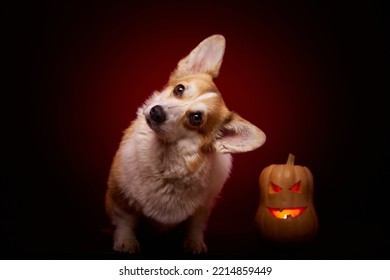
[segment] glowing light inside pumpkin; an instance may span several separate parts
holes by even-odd
[[[276,218],[281,219],[286,219],[290,217],[293,218],[303,214],[307,207],[299,207],[297,208],[285,208],[281,209],[275,208],[268,208],[269,212]]]

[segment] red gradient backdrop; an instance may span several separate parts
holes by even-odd
[[[204,38],[215,33],[223,34],[227,41],[226,53],[220,76],[216,82],[229,108],[235,111],[264,130],[267,135],[267,143],[256,152],[235,156],[233,176],[226,187],[232,190],[223,196],[228,200],[235,199],[237,205],[247,205],[248,199],[252,200],[257,188],[257,179],[262,168],[272,163],[284,163],[289,152],[296,154],[298,162],[315,167],[319,158],[324,158],[324,147],[329,137],[329,118],[332,114],[326,99],[326,92],[317,86],[322,83],[320,63],[310,60],[312,50],[299,39],[299,34],[289,26],[288,19],[272,18],[269,10],[251,12],[246,9],[241,13],[227,3],[222,7],[214,5],[206,9],[200,6],[194,7],[189,3],[161,11],[161,6],[140,7],[120,6],[85,14],[71,37],[71,43],[65,48],[61,65],[63,81],[66,92],[57,98],[58,130],[65,159],[88,178],[94,177],[99,169],[101,174],[106,174],[111,160],[123,131],[134,117],[137,109],[153,91],[161,89],[179,60],[186,55]],[[90,185],[95,195],[101,195],[101,191]],[[261,21],[252,22],[257,16]],[[185,18],[184,14],[190,14],[189,18]]]
[[[65,154],[70,156],[71,164],[92,175],[101,163],[112,156],[123,131],[134,117],[137,109],[153,91],[161,89],[179,60],[186,55],[204,38],[215,33],[223,34],[227,41],[227,49],[220,76],[216,82],[229,108],[237,112],[264,130],[268,137],[264,147],[254,152],[239,156],[237,160],[243,159],[246,164],[237,164],[235,170],[240,175],[241,185],[254,180],[245,177],[259,172],[265,165],[276,162],[284,162],[289,152],[297,154],[297,160],[309,164],[322,157],[323,148],[329,136],[328,132],[333,109],[327,104],[326,91],[317,85],[323,83],[321,75],[322,65],[315,61],[311,61],[312,51],[286,23],[277,18],[272,19],[268,26],[252,22],[255,16],[245,12],[234,17],[234,7],[218,8],[211,5],[212,11],[185,5],[169,12],[161,12],[161,6],[126,9],[121,6],[85,15],[82,20],[81,25],[71,37],[71,43],[64,49],[60,66],[64,93],[58,96],[56,106],[59,134],[62,140]],[[191,20],[178,19],[182,10],[192,14]],[[257,17],[264,18],[269,11],[264,11]]]
[[[234,233],[242,240],[248,234],[252,234],[252,222],[258,203],[258,178],[262,169],[270,164],[286,162],[288,152],[296,155],[296,164],[308,166],[314,175],[316,196],[315,201],[320,220],[331,225],[327,231],[332,232],[332,218],[342,225],[342,218],[337,217],[338,209],[365,209],[360,199],[365,196],[363,182],[373,182],[371,175],[362,176],[361,180],[344,174],[360,173],[363,169],[356,160],[371,158],[369,170],[375,172],[374,180],[379,181],[383,170],[381,150],[376,148],[385,142],[381,131],[375,126],[382,116],[382,111],[371,109],[377,106],[376,101],[360,98],[360,93],[369,89],[375,94],[376,58],[368,54],[380,44],[378,37],[379,31],[372,32],[373,24],[359,21],[355,13],[347,14],[348,8],[296,3],[284,4],[261,4],[249,1],[231,2],[150,2],[136,3],[122,1],[107,4],[46,3],[22,7],[10,6],[10,15],[19,13],[19,21],[12,21],[14,30],[9,32],[10,41],[16,41],[16,63],[10,70],[21,73],[24,83],[12,87],[16,105],[18,89],[25,97],[18,110],[23,111],[15,119],[11,129],[16,132],[23,125],[34,149],[27,149],[30,177],[21,177],[20,185],[31,180],[42,188],[26,191],[27,196],[40,197],[37,204],[26,198],[22,199],[26,207],[52,221],[56,229],[77,237],[77,227],[91,232],[107,224],[103,209],[103,200],[109,168],[123,131],[135,117],[136,110],[153,91],[161,89],[179,60],[190,52],[201,40],[213,34],[223,34],[228,42],[220,74],[216,82],[228,107],[259,127],[267,134],[267,140],[263,147],[250,153],[234,155],[233,171],[211,218],[209,229],[215,238],[227,235],[226,239],[232,241]],[[363,141],[359,130],[370,124],[370,133],[378,142]],[[376,18],[375,11],[358,6],[357,11],[365,11],[367,17]],[[354,196],[341,187],[349,184],[354,185]],[[57,245],[55,238],[48,238],[48,247]],[[69,227],[58,220],[74,220]],[[16,144],[23,148],[23,137],[19,137]],[[46,209],[53,209],[58,218],[48,213]],[[364,42],[359,41],[362,29],[365,37]],[[223,248],[223,243],[214,246],[215,250]],[[43,229],[47,226],[45,221],[39,221]],[[241,254],[239,243],[234,250]],[[354,213],[346,213],[347,217],[354,218]],[[339,195],[335,197],[332,191],[337,189]],[[339,208],[330,209],[329,202]],[[369,113],[363,116],[361,107]],[[244,253],[249,245],[244,243]],[[38,231],[33,237],[42,236]]]

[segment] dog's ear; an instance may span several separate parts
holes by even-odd
[[[265,133],[254,125],[245,120],[235,113],[231,112],[229,119],[224,123],[220,129],[220,134],[217,138],[213,145],[214,150],[221,153],[234,153],[247,152],[255,149],[263,145],[266,139]]]
[[[180,61],[175,71],[172,73],[171,78],[180,78],[187,75],[194,74],[205,73],[211,75],[213,79],[218,76],[220,67],[222,62],[225,49],[225,38],[221,35],[214,35],[209,37],[204,40],[187,56]]]

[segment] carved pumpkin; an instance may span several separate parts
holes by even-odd
[[[312,174],[308,168],[302,166],[294,165],[295,156],[290,153],[286,164],[274,164],[263,169],[259,179],[260,194],[259,206],[255,218],[255,224],[260,234],[267,239],[277,242],[298,242],[312,239],[317,234],[318,228],[318,218],[313,203],[313,185],[314,183]]]

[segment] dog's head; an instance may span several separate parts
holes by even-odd
[[[167,85],[159,92],[155,92],[144,104],[142,112],[149,126],[158,136],[162,141],[171,143],[186,139],[205,150],[211,150],[223,153],[246,152],[260,147],[265,141],[265,134],[259,129],[233,112],[228,110],[219,91],[213,81],[218,75],[225,49],[225,38],[220,35],[213,35],[203,41],[186,57],[179,62],[177,68],[171,75]]]

